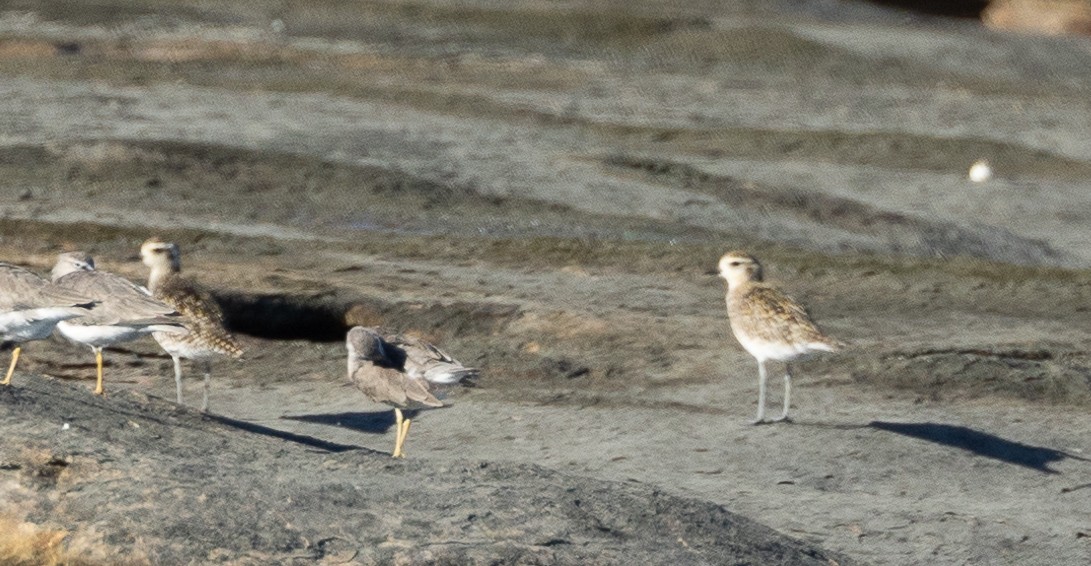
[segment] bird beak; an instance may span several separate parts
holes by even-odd
[[[706,270],[705,275],[710,276],[719,276],[719,271],[714,269],[711,269],[707,271]]]

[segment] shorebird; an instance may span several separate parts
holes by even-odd
[[[763,283],[761,265],[755,258],[744,252],[735,251],[726,253],[719,261],[719,275],[727,281],[726,303],[730,324],[733,334],[746,351],[757,359],[759,371],[759,395],[757,416],[753,424],[767,423],[764,417],[766,381],[766,360],[785,362],[785,386],[782,415],[772,421],[789,421],[791,382],[790,362],[817,351],[833,352],[843,348],[844,344],[823,334],[811,320],[803,306],[776,288]]]
[[[23,343],[47,338],[59,322],[83,316],[89,313],[97,302],[79,293],[56,286],[34,273],[17,266],[0,261],[0,343],[15,345],[7,374],[0,385],[9,385],[19,358]]]
[[[404,458],[403,446],[412,421],[403,417],[402,410],[432,408],[445,406],[440,399],[449,388],[477,377],[480,371],[466,367],[430,343],[401,335],[381,333],[380,329],[356,326],[349,331],[346,338],[349,378],[369,399],[394,407],[396,422],[396,440],[392,457]]]
[[[182,324],[181,316],[170,307],[153,298],[148,290],[116,275],[95,270],[93,258],[82,252],[61,253],[52,272],[53,283],[63,288],[92,297],[100,301],[91,313],[82,317],[58,323],[57,329],[67,339],[90,346],[96,357],[97,375],[95,394],[103,395],[102,348],[113,344],[133,340],[156,331],[186,333],[187,329]]]
[[[188,359],[202,363],[204,374],[204,397],[201,410],[208,412],[211,365],[211,360],[219,356],[239,358],[243,352],[239,342],[224,328],[222,311],[208,292],[192,280],[181,275],[180,252],[177,245],[157,238],[151,238],[143,243],[140,252],[143,263],[150,268],[148,286],[154,297],[174,309],[185,317],[190,332],[186,335],[164,332],[153,332],[153,337],[173,359],[178,403],[183,404],[181,358]]]

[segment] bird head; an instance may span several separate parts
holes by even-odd
[[[93,259],[88,253],[76,251],[59,254],[57,261],[52,270],[51,277],[53,281],[55,281],[67,274],[78,271],[95,271],[95,264]]]
[[[725,279],[730,288],[745,282],[762,280],[762,271],[761,266],[757,259],[745,252],[739,251],[731,251],[722,256],[719,262],[719,275]]]
[[[157,237],[153,237],[144,242],[141,247],[140,253],[142,261],[145,265],[153,269],[167,269],[175,272],[180,271],[180,252],[178,246],[174,243],[165,241]]]

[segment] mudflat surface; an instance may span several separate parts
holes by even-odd
[[[1091,204],[1087,42],[991,34],[970,21],[909,16],[855,3],[625,3],[625,8],[598,3],[284,2],[273,5],[149,1],[87,4],[9,2],[0,9],[0,258],[46,272],[57,252],[84,248],[105,269],[143,280],[138,244],[154,234],[180,243],[185,270],[215,291],[248,351],[245,360],[215,364],[211,417],[175,405],[170,360],[149,340],[107,352],[107,398],[85,397],[95,360],[84,349],[56,339],[27,345],[12,387],[0,392],[5,441],[0,457],[0,496],[18,520],[60,529],[106,558],[182,562],[407,562],[624,563],[637,555],[645,563],[1085,564],[1091,557],[1091,321]],[[720,282],[710,274],[722,252],[742,247],[764,260],[767,277],[806,304],[824,329],[853,347],[795,365],[794,424],[753,427],[757,367],[729,334]],[[449,408],[417,414],[403,462],[390,462],[392,416],[345,382],[343,332],[357,322],[417,332],[485,372],[479,388],[459,392]],[[989,158],[997,175],[985,184],[969,183],[965,170],[978,158]],[[194,367],[185,387],[189,404],[199,403],[200,380]],[[122,520],[133,505],[151,513],[143,525]]]

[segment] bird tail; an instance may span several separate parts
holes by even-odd
[[[153,324],[146,327],[151,331],[178,334],[184,335],[189,333],[191,330],[180,324]]]
[[[430,369],[425,375],[425,379],[430,382],[437,384],[451,384],[460,383],[464,385],[473,385],[473,380],[478,377],[480,373],[478,369],[474,368],[467,368],[459,365],[449,364],[442,364]]]
[[[837,352],[846,348],[850,345],[840,340],[825,336],[821,336],[820,339],[808,345],[810,349],[831,352]]]
[[[235,359],[241,358],[244,352],[242,346],[233,336],[225,334],[226,335],[216,336],[212,341],[215,349],[222,354]]]

